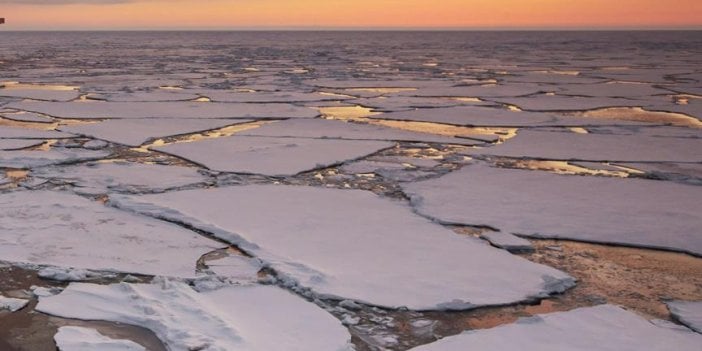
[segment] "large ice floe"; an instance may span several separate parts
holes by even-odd
[[[209,232],[238,246],[280,273],[282,279],[324,297],[355,300],[374,305],[428,310],[466,309],[480,306],[505,304],[532,299],[563,291],[573,285],[573,278],[550,267],[536,264],[492,247],[476,239],[460,236],[443,227],[412,213],[407,205],[380,198],[372,192],[277,185],[253,185],[224,188],[201,189],[140,196],[114,196],[112,201],[118,207],[190,225]]]
[[[23,139],[0,139],[0,150],[5,151],[18,150],[31,147],[38,146],[45,142],[41,140]]]
[[[113,339],[100,334],[97,330],[81,327],[65,326],[59,328],[57,333],[54,337],[58,351],[146,351],[146,348],[132,341],[128,340]]]
[[[551,132],[525,130],[517,132],[517,136],[502,144],[489,148],[470,150],[471,154],[493,155],[520,158],[529,158],[559,160],[617,161],[636,162],[702,162],[702,138],[679,138],[655,136],[644,134],[618,135],[598,134],[577,134],[565,132]]]
[[[484,330],[469,331],[459,335],[446,338],[433,343],[412,349],[412,351],[460,351],[469,350],[492,351],[518,350],[523,351],[661,351],[675,350],[682,351],[697,351],[702,343],[702,336],[690,331],[661,327],[619,307],[611,305],[603,305],[594,307],[582,308],[566,312],[553,313],[520,319],[515,323]]]
[[[258,104],[234,103],[169,102],[56,102],[22,101],[10,103],[7,107],[25,111],[35,112],[62,118],[89,119],[122,118],[306,118],[316,117],[319,113],[313,109],[282,103]]]
[[[32,172],[32,176],[37,178],[59,180],[74,184],[76,192],[86,194],[101,194],[113,191],[122,192],[159,192],[204,182],[208,179],[200,173],[197,168],[177,166],[123,162],[112,162],[110,163],[94,163],[90,164],[40,168]]]
[[[276,137],[286,137],[332,139],[367,140],[389,140],[413,142],[421,142],[468,145],[482,144],[483,142],[464,138],[460,138],[407,131],[381,126],[333,120],[313,119],[294,119],[268,124],[258,128],[238,133],[242,135]],[[485,135],[474,135],[479,138]]]
[[[152,149],[180,157],[204,166],[212,170],[228,172],[262,174],[272,176],[279,176],[292,175],[302,172],[325,167],[366,156],[393,146],[392,142],[296,138],[263,137],[243,136],[231,136],[192,142],[175,143],[152,148]]]
[[[51,165],[75,163],[75,162],[95,160],[101,159],[109,155],[110,151],[100,150],[92,150],[68,148],[53,148],[49,150],[30,150],[8,151],[0,151],[0,167],[13,168],[31,168]]]
[[[76,137],[74,135],[67,133],[51,130],[45,130],[21,127],[17,126],[4,126],[0,126],[0,139],[52,139],[67,138]]]
[[[670,301],[666,303],[672,316],[681,323],[693,330],[699,333],[702,333],[702,301]]]
[[[252,120],[241,119],[237,120],[217,119],[178,119],[178,120],[159,118],[152,119],[113,119],[96,123],[59,126],[60,130],[96,138],[130,146],[138,146],[143,144],[150,140],[170,136],[199,132],[216,129],[235,124],[250,122]]]
[[[322,309],[307,301],[275,286],[227,286],[213,291],[197,292],[185,283],[161,280],[153,284],[129,284],[123,283],[109,286],[80,283],[72,283],[59,295],[41,298],[36,310],[46,313],[67,318],[108,321],[136,325],[150,329],[164,344],[169,351],[241,351],[298,350],[351,351],[350,335],[339,321]]]
[[[556,238],[657,248],[688,252],[697,255],[702,255],[702,217],[699,213],[699,200],[702,196],[702,187],[653,180],[582,176],[567,176],[538,171],[493,168],[480,164],[473,164],[439,178],[415,183],[404,184],[403,189],[411,197],[413,205],[418,212],[444,223],[451,223],[487,226],[511,233],[542,238]]]
[[[79,196],[49,191],[17,191],[0,195],[0,234],[0,260],[12,262],[141,274],[170,276],[187,278],[196,276],[196,262],[203,255],[224,245],[172,224],[117,210]]]

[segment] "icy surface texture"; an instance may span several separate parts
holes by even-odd
[[[58,333],[54,337],[55,341],[59,351],[146,351],[146,348],[134,342],[127,340],[112,339],[101,334],[97,330],[80,327],[65,326],[58,329]]]
[[[702,333],[702,301],[671,301],[666,303],[670,311],[674,318],[691,329],[699,333]]]

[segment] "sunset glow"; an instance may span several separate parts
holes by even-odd
[[[8,20],[2,29],[165,29],[310,28],[469,28],[485,29],[534,28],[699,28],[702,24],[702,3],[698,0],[621,0],[617,1],[605,0],[451,0],[437,1],[415,0],[360,0],[350,1],[328,0],[214,0],[207,1],[183,0],[81,0],[47,1],[37,0],[23,1],[0,1],[0,16]]]

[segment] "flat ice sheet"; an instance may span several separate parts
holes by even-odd
[[[114,339],[107,337],[101,334],[96,330],[88,328],[68,326],[64,326],[59,328],[57,333],[54,337],[58,351],[146,351],[146,348],[130,340]]]
[[[157,119],[116,119],[108,120],[96,123],[60,126],[60,130],[113,142],[130,146],[138,146],[143,144],[150,140],[170,136],[193,133],[221,128],[230,125],[250,122],[253,120],[240,119],[236,120],[218,119],[167,119],[159,118]]]
[[[4,310],[8,310],[11,312],[15,312],[25,307],[29,302],[29,300],[23,299],[11,298],[0,295],[0,311]]]
[[[702,336],[694,333],[657,326],[633,313],[612,305],[603,305],[594,307],[582,308],[566,312],[561,312],[520,319],[515,323],[484,330],[469,331],[459,335],[446,338],[433,343],[412,349],[412,351],[462,351],[469,350],[492,351],[518,350],[523,351],[660,351],[676,350],[683,351],[697,351],[702,343]]]
[[[582,176],[567,176],[538,171],[493,168],[477,164],[468,166],[440,178],[403,185],[403,189],[409,195],[416,210],[425,215],[445,223],[450,223],[489,226],[506,232],[541,238],[556,238],[657,248],[687,252],[702,256],[702,217],[699,212],[699,200],[702,196],[702,187],[653,180]]]
[[[267,124],[261,127],[239,133],[239,135],[278,137],[312,138],[335,139],[399,141],[439,143],[448,144],[475,145],[484,143],[479,141],[425,133],[406,131],[388,127],[335,120],[313,119],[300,119],[296,120],[289,120]],[[475,135],[479,138],[484,135]]]
[[[517,106],[522,109],[532,111],[579,111],[610,107],[642,107],[649,104],[646,99],[637,100],[609,97],[576,97],[560,95],[544,95],[546,94],[524,97],[502,98],[495,99],[494,101]]]
[[[21,139],[0,139],[0,150],[17,150],[31,147],[40,145],[44,143],[44,140]]]
[[[20,98],[27,99],[51,101],[68,101],[76,99],[80,96],[80,92],[76,90],[51,90],[36,88],[18,88],[4,89],[0,88],[0,97]]]
[[[172,351],[200,350],[205,351],[265,351],[285,349],[291,351],[351,351],[350,336],[347,330],[330,314],[315,305],[274,286],[229,286],[217,290],[198,293],[185,283],[162,281],[155,284],[121,284],[105,286],[92,284],[72,283],[59,295],[41,298],[36,310],[46,313],[67,318],[90,320],[102,320],[135,325],[150,329]]]
[[[460,106],[445,108],[429,108],[378,114],[369,117],[375,119],[379,119],[432,122],[464,126],[509,127],[557,126],[619,125],[646,124],[604,119],[565,117],[547,113],[537,112],[512,111],[505,109],[474,106]]]
[[[235,102],[266,103],[297,102],[332,101],[351,99],[353,97],[344,97],[344,96],[315,93],[297,92],[232,92],[211,90],[201,92],[200,94],[207,97],[216,102]]]
[[[0,126],[0,139],[51,139],[68,138],[76,136],[74,135],[58,131],[50,130],[43,130],[39,129],[27,128],[15,126]]]
[[[213,233],[223,239],[236,244],[251,255],[260,259],[287,279],[320,295],[340,299],[352,299],[375,305],[425,310],[442,309],[465,309],[485,305],[507,304],[562,290],[572,285],[572,278],[561,272],[546,266],[535,264],[474,239],[463,237],[413,213],[403,204],[380,198],[371,192],[281,185],[257,185],[184,191],[142,196],[116,196],[111,198],[118,207],[186,223]]]
[[[101,159],[109,155],[109,151],[97,150],[74,149],[64,148],[54,148],[47,151],[41,150],[23,151],[0,151],[0,167],[13,168],[30,168],[61,164],[72,163],[82,161]]]
[[[152,148],[152,149],[175,155],[202,165],[213,170],[228,172],[261,174],[273,176],[293,175],[298,173],[328,166],[363,157],[394,145],[390,142],[318,139],[239,136],[234,136],[203,140],[195,142],[177,143]]]
[[[531,158],[557,160],[618,161],[627,162],[702,162],[702,138],[677,138],[652,136],[645,134],[619,135],[593,134],[583,134],[543,131],[522,130],[517,132],[517,136],[501,144],[492,147],[470,150],[470,154],[492,155],[519,158]]]
[[[46,179],[61,180],[75,184],[75,192],[90,194],[101,194],[113,191],[124,192],[161,192],[167,190],[204,182],[208,179],[198,172],[197,168],[177,166],[123,162],[97,163],[85,165],[40,168],[32,172],[33,177]]]
[[[699,333],[702,333],[702,301],[670,301],[666,303],[673,317],[677,320],[691,329]]]
[[[219,103],[193,102],[50,102],[23,101],[8,104],[7,107],[27,111],[36,112],[60,118],[91,119],[120,118],[310,118],[318,116],[318,112],[310,108],[300,107],[289,104],[273,104]]]
[[[196,261],[203,255],[223,245],[207,239],[181,227],[149,218],[120,211],[75,195],[49,191],[17,191],[0,195],[0,248],[0,260],[24,263],[120,272],[181,277],[195,277]]]

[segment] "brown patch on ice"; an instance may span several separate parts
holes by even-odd
[[[610,119],[641,122],[660,123],[678,126],[702,128],[702,121],[684,114],[668,112],[654,111],[650,111],[637,107],[617,107],[615,108],[606,108],[588,111],[576,114],[576,116],[605,119]]]

